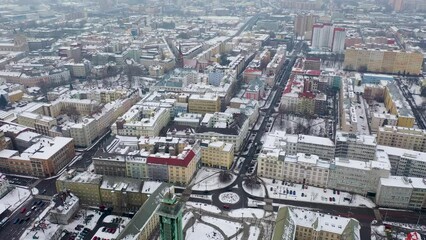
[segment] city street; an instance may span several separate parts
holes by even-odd
[[[7,221],[6,225],[0,228],[0,232],[1,236],[10,236],[9,240],[17,240],[29,226],[31,226],[36,219],[39,215],[41,213],[50,205],[50,201],[41,200],[32,198],[34,199],[28,201],[19,208],[13,213],[9,216],[9,220]],[[35,201],[43,203],[35,205],[37,209],[32,211],[32,213],[28,216],[29,220],[25,221],[23,220],[27,218],[26,214],[31,210]],[[20,213],[23,208],[27,209],[24,213]],[[17,224],[13,223],[18,219],[20,220]]]

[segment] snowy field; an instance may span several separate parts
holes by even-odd
[[[231,192],[224,192],[219,195],[219,199],[222,203],[229,204],[235,204],[239,202],[240,198],[237,193]]]
[[[370,200],[362,196],[341,191],[337,194],[333,193],[333,190],[309,186],[307,189],[302,189],[302,184],[292,184],[282,185],[280,180],[275,183],[270,179],[262,178],[266,185],[267,190],[270,198],[279,199],[284,199],[311,202],[332,204],[352,206],[356,207],[360,206],[365,207],[374,208],[375,204]],[[254,192],[252,195],[264,197],[264,194],[256,195]],[[344,199],[352,199],[352,203]],[[335,199],[330,202],[330,197]]]
[[[242,185],[245,192],[251,195],[261,197],[265,197],[266,195],[265,190],[263,185],[259,185],[261,186],[257,188],[250,188],[245,185],[245,183],[244,181]]]
[[[216,169],[204,167],[200,169],[195,177],[192,182],[192,190],[199,191],[208,191],[220,189],[225,188],[230,185],[235,181],[236,177],[235,175],[232,175],[233,177],[231,181],[224,183],[223,183],[219,181],[219,175],[220,169]]]
[[[239,208],[241,209],[236,209],[229,212],[228,214],[230,217],[241,218],[241,217],[246,218],[254,218],[254,217],[259,219],[264,217],[265,213],[266,212],[262,209],[246,208]]]
[[[30,198],[30,192],[29,190],[24,188],[17,187],[13,189],[10,192],[2,198],[0,200],[0,208],[3,209],[10,209],[8,210],[13,211],[17,208],[24,202]]]
[[[186,206],[192,208],[196,209],[200,209],[200,208],[205,211],[213,213],[221,213],[221,211],[218,207],[211,205],[203,203],[190,202],[186,202]]]
[[[223,240],[225,239],[218,231],[211,227],[205,224],[196,221],[196,223],[190,228],[186,231],[186,240]]]
[[[304,118],[292,115],[283,115],[283,117],[279,116],[276,119],[272,127],[271,132],[280,131],[285,131],[290,134],[297,134],[299,130],[304,130],[308,131],[310,135],[321,136],[325,136],[326,122],[327,120],[321,118],[311,119],[313,120],[308,120]],[[298,125],[301,125],[300,129],[298,129]],[[302,128],[303,125],[303,129]]]
[[[229,237],[235,234],[242,226],[240,223],[230,221],[223,219],[216,218],[208,216],[202,216],[201,220],[202,219],[205,222],[207,222],[214,225],[218,227],[225,233],[227,237]]]

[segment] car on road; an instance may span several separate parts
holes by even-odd
[[[20,220],[19,218],[16,218],[14,222],[13,223],[13,224],[17,224]]]
[[[31,215],[32,211],[31,210],[29,211],[24,215],[27,217]]]
[[[23,208],[22,208],[20,212],[23,213],[25,213],[26,209],[25,207]]]
[[[223,205],[224,210],[225,209],[229,209],[230,208],[229,205]]]

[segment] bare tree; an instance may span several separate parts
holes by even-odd
[[[228,181],[232,180],[232,174],[228,171],[224,171],[226,170],[222,171],[219,174],[219,181],[223,183],[226,182],[230,182]]]
[[[245,185],[246,186],[251,189],[257,189],[261,187],[260,183],[257,179],[256,176],[251,176],[249,177],[248,177],[244,183]]]

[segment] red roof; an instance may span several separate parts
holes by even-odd
[[[306,91],[304,92],[299,94],[299,97],[310,98],[315,98],[315,94],[311,92]]]
[[[175,157],[161,157],[149,156],[147,159],[147,163],[155,164],[168,165],[179,166],[183,167],[187,167],[188,165],[191,161],[194,158],[195,154],[191,149],[187,154],[184,159],[179,159]]]
[[[305,75],[312,76],[319,76],[321,75],[321,71],[319,70],[306,70],[305,73]]]

